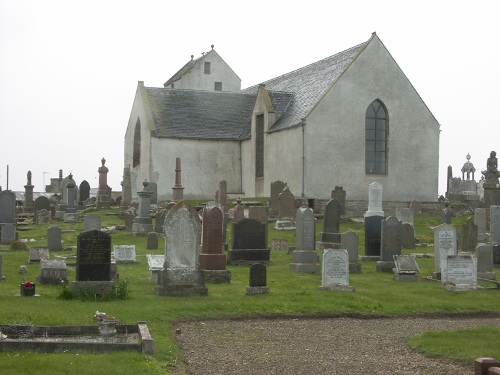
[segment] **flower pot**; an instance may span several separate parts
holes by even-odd
[[[35,294],[35,283],[30,283],[28,287],[26,284],[27,283],[21,283],[20,286],[20,295],[23,296],[34,296]]]

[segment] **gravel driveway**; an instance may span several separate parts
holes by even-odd
[[[458,363],[449,359],[429,357],[410,348],[404,341],[409,337],[426,331],[441,330],[450,330],[483,326],[500,326],[500,313],[492,316],[439,315],[389,318],[357,317],[310,318],[306,317],[292,318],[200,321],[179,323],[174,327],[179,345],[188,364],[175,368],[173,374],[225,374],[250,374],[254,375],[289,374],[428,374],[473,374],[474,363]]]

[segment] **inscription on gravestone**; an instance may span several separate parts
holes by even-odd
[[[263,287],[267,286],[266,266],[262,264],[258,263],[257,263],[250,266],[250,270],[249,285],[251,287]]]
[[[96,230],[90,231],[81,233],[77,238],[77,252],[76,275],[76,281],[111,281],[111,237],[109,234]]]

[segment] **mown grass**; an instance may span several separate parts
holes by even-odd
[[[393,280],[392,275],[377,273],[373,262],[362,262],[363,274],[350,274],[350,284],[356,288],[356,293],[320,292],[321,278],[319,274],[302,274],[289,272],[290,255],[284,251],[273,251],[267,271],[267,282],[271,291],[269,295],[247,296],[245,292],[249,276],[248,266],[228,266],[232,273],[231,284],[215,285],[208,284],[209,294],[205,297],[178,298],[156,296],[153,284],[148,281],[149,274],[146,254],[164,254],[164,241],[161,237],[159,250],[146,250],[146,237],[135,237],[124,231],[116,231],[112,236],[112,245],[136,245],[137,264],[118,265],[119,279],[126,280],[129,289],[126,300],[97,301],[63,300],[59,298],[63,287],[37,284],[36,290],[41,297],[30,298],[14,296],[19,292],[19,284],[27,279],[34,281],[39,271],[39,265],[27,264],[28,252],[1,247],[3,258],[3,271],[6,281],[0,283],[0,323],[7,324],[31,322],[35,325],[67,325],[94,324],[93,317],[95,311],[103,311],[129,324],[145,320],[155,341],[157,352],[152,356],[135,353],[119,353],[95,355],[82,353],[41,354],[37,353],[0,353],[1,374],[36,373],[62,374],[69,371],[81,374],[107,373],[162,374],[169,372],[169,368],[183,360],[175,341],[175,323],[180,320],[273,315],[333,315],[343,313],[356,313],[394,315],[434,313],[468,313],[478,311],[499,311],[500,297],[496,290],[483,290],[465,293],[447,292],[436,282],[401,283]],[[415,226],[420,242],[419,248],[402,253],[433,253],[433,227],[440,224],[440,217],[415,217]],[[70,250],[50,253],[53,260],[58,255],[76,253],[76,239],[83,223],[70,223],[54,222],[64,230],[76,230],[63,233],[64,247],[73,246]],[[32,230],[19,232],[19,238],[36,239],[29,246],[46,246],[47,226],[31,226]],[[360,255],[364,254],[364,236],[362,223],[349,221],[341,225],[341,232],[351,230],[360,234]],[[295,232],[277,231],[269,224],[269,247],[273,238],[288,240],[289,246],[295,246]],[[104,227],[124,224],[114,210],[99,211]],[[434,259],[419,257],[418,262],[422,276],[430,275],[434,269]],[[28,276],[19,274],[19,265],[28,265]],[[68,277],[70,281],[75,280],[75,269],[69,266]],[[453,218],[453,225],[461,225],[467,218]],[[318,222],[316,231],[319,238],[322,224]],[[231,232],[229,224],[227,238],[230,243]]]

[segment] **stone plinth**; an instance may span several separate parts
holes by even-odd
[[[320,266],[318,256],[316,250],[294,250],[292,253],[292,262],[289,266],[290,271],[296,272],[311,273],[320,273]]]
[[[205,283],[212,284],[228,284],[230,283],[232,274],[230,270],[222,270],[218,269],[212,270],[206,270],[202,269],[201,272],[203,276]]]
[[[265,249],[233,249],[228,251],[228,263],[234,265],[250,265],[256,263],[268,263],[270,260],[270,249],[269,248]]]

